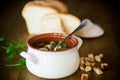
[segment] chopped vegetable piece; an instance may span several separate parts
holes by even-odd
[[[57,45],[58,44],[53,41],[50,42],[46,44],[45,43],[41,43],[37,44],[37,46],[39,50],[48,51],[53,51],[54,49]],[[62,43],[58,48],[58,50],[63,50],[68,48],[66,44],[64,43]]]

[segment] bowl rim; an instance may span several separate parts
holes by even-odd
[[[33,42],[40,39],[41,36],[41,40],[42,38],[52,38],[53,37],[53,38],[63,38],[67,36],[67,34],[64,33],[44,33],[44,34],[38,34],[38,35],[34,35],[34,36],[32,36],[31,38],[28,39],[27,44],[30,48],[35,49],[35,50],[44,51],[44,50],[41,50],[34,47],[32,45]],[[71,40],[71,42],[74,42],[72,47],[63,50],[56,50],[56,51],[50,50],[50,51],[45,51],[45,52],[61,52],[62,51],[70,50],[70,49],[75,48],[78,45],[78,40],[74,36],[71,36],[69,40]],[[49,36],[49,37],[46,37],[46,36]],[[33,40],[35,40],[33,41]],[[69,42],[70,42],[70,41]]]

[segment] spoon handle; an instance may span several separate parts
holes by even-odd
[[[72,32],[66,37],[64,37],[66,38],[62,40],[63,42],[67,40],[69,38],[71,38],[69,37],[73,35],[73,34],[81,29],[86,26],[88,19],[84,19],[80,25]]]
[[[55,48],[54,49],[55,52],[60,45],[61,44],[71,37],[74,33],[78,31],[84,27],[85,27],[88,21],[88,19],[84,19],[80,25],[72,32],[66,37],[62,40],[60,41],[59,42]]]

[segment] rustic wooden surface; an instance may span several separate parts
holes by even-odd
[[[103,53],[104,55],[104,61],[108,63],[109,65],[109,66],[108,70],[105,71],[103,75],[98,75],[94,72],[89,72],[89,80],[120,80],[120,74],[119,70],[120,66],[119,64],[120,58],[120,42],[119,31],[120,27],[119,23],[119,11],[116,5],[114,4],[118,4],[111,1],[107,2],[108,1],[82,0],[60,0],[62,1],[68,6],[69,12],[70,13],[77,16],[78,17],[82,20],[82,19],[87,18],[99,25],[104,29],[105,33],[103,36],[96,38],[90,39],[82,38],[84,42],[82,46],[79,50],[80,56],[87,56],[87,54],[91,53],[91,52],[95,54]],[[29,0],[12,0],[14,1],[9,0],[8,2],[4,1],[0,3],[1,5],[0,10],[1,8],[0,15],[0,36],[4,36],[7,40],[5,41],[12,39],[18,40],[21,39],[25,44],[30,36],[27,31],[26,25],[24,20],[22,16],[21,15],[21,11],[23,7]],[[0,80],[47,80],[49,79],[40,78],[31,74],[27,69],[26,67],[20,70],[14,67],[5,67],[4,65],[6,64],[3,60],[6,55],[5,54],[4,50],[0,48]],[[59,79],[57,80],[80,80],[80,78],[82,73],[83,72],[78,69],[74,74],[65,78]],[[5,43],[0,43],[0,44],[4,44]],[[17,59],[16,61],[13,62],[17,62]]]

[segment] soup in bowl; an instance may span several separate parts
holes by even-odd
[[[80,61],[79,53],[78,51],[81,45],[82,45],[82,41],[79,37],[75,36],[70,37],[70,38],[63,43],[57,51],[54,51],[54,47],[57,45],[60,40],[64,39],[67,35],[63,33],[46,33],[44,34],[36,35],[28,39],[28,40],[27,44],[28,48],[27,52],[23,51],[20,55],[26,59],[26,65],[28,70],[33,74],[39,77],[47,78],[50,79],[54,79],[66,77],[76,72],[79,67]]]

